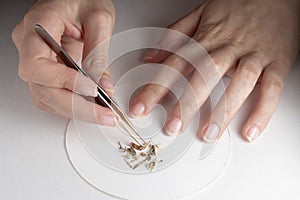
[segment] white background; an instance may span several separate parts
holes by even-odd
[[[36,110],[33,105],[27,88],[17,75],[17,52],[10,38],[10,34],[13,28],[32,4],[34,1],[1,1],[0,24],[0,110],[0,199],[21,200],[41,199],[45,200],[60,199],[68,199],[77,200],[81,199],[94,200],[110,198],[94,189],[84,182],[75,172],[67,160],[63,145],[64,134],[67,120],[59,117]],[[280,104],[271,122],[261,138],[253,144],[244,143],[239,134],[241,126],[253,102],[249,101],[234,120],[230,127],[230,131],[233,137],[232,156],[230,163],[223,176],[216,184],[198,195],[196,199],[226,199],[231,200],[246,199],[299,199],[300,193],[300,135],[299,131],[300,117],[300,63],[298,59],[287,80]],[[120,0],[116,2],[117,19],[115,33],[136,27],[151,26],[165,26],[194,8],[199,2],[190,0],[180,1],[166,0],[162,1],[156,0],[149,1],[143,0]]]

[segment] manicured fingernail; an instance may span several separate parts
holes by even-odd
[[[116,125],[116,121],[114,117],[115,116],[104,116],[106,117],[102,117],[99,121],[99,124],[106,126],[114,126]]]
[[[114,88],[112,83],[109,77],[105,76],[102,76],[100,80],[100,86],[101,84],[103,88],[107,90],[113,90]]]
[[[182,125],[182,121],[178,118],[174,118],[170,120],[167,125],[166,130],[167,134],[170,135],[175,135],[179,134],[180,130],[181,132]]]
[[[247,134],[247,138],[249,142],[252,142],[259,136],[260,132],[259,128],[255,125],[253,126],[248,130]]]
[[[212,124],[209,124],[205,131],[204,136],[203,138],[205,142],[210,143],[216,141],[218,137],[220,130],[218,126],[219,125],[213,124],[215,123],[210,123]]]
[[[96,87],[94,87],[90,85],[80,85],[78,89],[78,92],[83,95],[88,96],[93,96],[93,97],[97,96],[97,92]]]
[[[153,59],[160,51],[159,49],[155,49],[151,50],[145,55],[144,60],[147,60],[145,61]]]
[[[145,108],[144,104],[140,103],[136,103],[138,104],[134,104],[132,110],[131,114],[132,114],[133,117],[138,117],[143,115],[145,110]]]

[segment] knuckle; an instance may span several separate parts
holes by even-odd
[[[30,84],[30,89],[32,98],[35,105],[35,106],[39,108],[40,104],[48,105],[48,104],[50,100],[50,95],[47,89],[47,88],[42,87],[35,84]]]
[[[59,14],[57,10],[53,9],[49,9],[48,7],[41,5],[37,4],[34,8],[25,14],[23,20],[23,24],[24,28],[28,27],[32,27],[33,25],[38,23],[39,24],[44,25],[48,32],[55,34],[63,27],[63,23],[61,21],[61,14]],[[33,33],[32,30],[31,33]]]
[[[199,43],[200,44],[204,43],[203,42],[203,41],[207,40],[209,34],[207,34],[207,33],[203,31],[199,31],[199,33],[193,36],[193,39]]]
[[[190,102],[182,102],[181,104],[180,102],[181,111],[183,111],[185,113],[191,114],[195,112],[195,110],[196,112],[198,108],[197,105],[194,104]]]
[[[35,90],[35,96],[37,100],[37,102],[39,102],[43,103],[47,105],[49,103],[50,99],[50,94],[43,89],[37,89],[39,90]]]
[[[170,67],[173,65],[178,65],[181,61],[180,56],[176,55],[173,56],[168,58],[167,58],[166,62],[163,64],[165,64]]]
[[[25,64],[21,64],[21,61],[20,61],[18,69],[18,74],[20,78],[26,82],[30,82],[31,80],[31,74],[32,74],[28,68],[23,65]]]
[[[154,98],[158,98],[159,96],[159,92],[157,88],[152,86],[153,85],[149,85],[145,87],[144,86],[143,93],[144,93],[148,94],[146,95],[151,97]]]
[[[178,55],[176,56],[175,56],[172,58],[176,67],[177,64],[178,66],[182,65],[186,62],[184,58]]]
[[[16,46],[18,42],[17,42],[20,36],[19,37],[20,31],[19,30],[20,24],[20,22],[13,30],[11,34],[12,41],[13,41]]]
[[[107,55],[105,52],[99,52],[99,53],[95,55],[91,61],[89,66],[86,66],[86,70],[89,70],[89,68],[95,68],[101,70],[99,71],[103,71],[100,69],[103,68],[107,65],[108,60]]]
[[[256,80],[259,76],[261,74],[262,68],[260,63],[257,57],[253,55],[250,55],[250,56],[246,58],[241,60],[239,64],[238,69],[239,73],[244,77],[247,77],[247,79]]]
[[[211,50],[210,55],[213,61],[213,63],[217,68],[219,71],[223,71],[228,68],[230,67],[232,59],[233,61],[235,57],[236,48],[231,44],[227,44],[225,45],[212,51]]]
[[[220,70],[221,66],[224,64],[224,60],[225,60],[224,56],[218,55],[214,55],[216,56],[212,55],[212,59],[216,68]]]
[[[210,70],[212,71],[209,73],[214,73],[216,76],[218,73],[219,79],[221,75],[224,74],[229,67],[230,63],[228,57],[227,57],[228,55],[216,53],[216,54],[211,55],[212,61],[207,60],[207,66],[211,66]]]
[[[76,72],[72,70],[64,70],[59,73],[58,74],[55,80],[54,79],[54,84],[56,87],[69,89],[72,90],[74,86],[75,76],[76,76]]]
[[[259,76],[261,72],[261,70],[257,67],[258,66],[252,63],[249,63],[241,67],[239,71],[240,71],[240,73],[243,77],[247,77],[248,80],[256,80]]]
[[[97,21],[104,22],[107,24],[112,24],[110,25],[114,24],[115,19],[114,14],[110,12],[107,10],[97,10],[93,12],[92,12],[90,16],[88,17],[90,18]]]
[[[284,83],[282,79],[276,76],[273,76],[272,78],[268,80],[265,84],[267,85],[265,86],[267,90],[272,90],[280,92],[283,88],[284,87]]]
[[[169,56],[171,57],[167,58],[166,62],[164,64],[171,68],[176,70],[177,71],[181,71],[184,67],[185,69],[185,60],[181,57],[177,55],[173,55],[175,56]]]
[[[26,24],[31,23],[32,19],[34,19],[34,13],[32,9],[31,11],[30,11],[25,14],[23,20],[25,25]]]
[[[48,107],[43,103],[42,102],[33,100],[33,102],[36,108],[42,111],[48,111]]]
[[[43,21],[48,23],[46,24],[54,25],[56,24],[57,26],[57,20],[59,16],[59,13],[54,9],[49,9],[47,6],[47,8],[41,5],[36,5],[36,7],[35,7],[25,14],[23,20],[25,25],[31,25],[34,23]],[[49,27],[51,27],[50,25]],[[54,26],[53,28],[55,28]]]

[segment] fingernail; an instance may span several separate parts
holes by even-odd
[[[91,96],[95,97],[97,96],[97,92],[96,87],[94,87],[90,85],[80,85],[78,89],[78,92],[83,95],[86,96]]]
[[[216,141],[218,137],[220,131],[219,128],[215,123],[211,123],[206,129],[204,135],[203,139],[204,139],[205,142],[210,143]]]
[[[144,60],[150,60],[154,58],[160,51],[159,49],[155,49],[151,50],[145,55]]]
[[[140,103],[136,103],[138,104],[133,105],[132,112],[133,113],[131,113],[133,117],[138,117],[142,115],[143,115],[143,114],[145,110],[145,108],[144,104]]]
[[[114,88],[112,83],[109,77],[105,76],[102,76],[100,80],[100,86],[101,84],[103,88],[107,90],[113,90]]]
[[[247,134],[247,138],[249,142],[252,142],[259,136],[260,132],[259,128],[255,125],[253,126],[248,130]]]
[[[181,130],[182,126],[182,122],[181,120],[177,118],[172,118],[174,119],[171,119],[167,125],[167,127],[166,131],[168,135],[175,135],[179,134],[179,133]]]
[[[102,117],[99,121],[99,125],[100,124],[104,126],[115,126],[116,124],[116,122],[114,116],[104,116],[106,117]]]

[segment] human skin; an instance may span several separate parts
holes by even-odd
[[[205,142],[214,142],[220,137],[258,82],[260,88],[258,101],[248,118],[245,122],[241,131],[245,140],[252,142],[259,136],[266,127],[272,116],[280,99],[280,95],[284,85],[284,81],[300,49],[300,0],[207,0],[192,12],[172,24],[168,28],[181,32],[193,38],[208,52],[215,64],[216,70],[219,74],[210,74],[204,70],[202,74],[208,74],[207,79],[216,80],[212,83],[214,87],[225,74],[230,74],[232,78],[230,83],[221,99],[213,110],[209,119],[199,132]],[[211,91],[207,89],[205,81],[199,73],[182,58],[175,54],[156,49],[165,49],[169,45],[183,51],[189,47],[183,46],[183,41],[175,41],[166,34],[158,43],[158,48],[147,53],[144,61],[151,63],[162,63],[185,75],[192,72],[190,83],[196,98],[192,98],[188,92],[184,92],[166,120],[165,129],[166,133],[174,136],[180,134],[208,97]],[[151,110],[169,90],[165,86],[149,83],[141,89],[131,102],[130,112],[133,117],[140,117],[148,114]],[[175,83],[176,77],[173,77]]]
[[[77,117],[76,119],[108,126],[115,126],[114,114],[107,107],[102,107],[88,100],[84,97],[96,95],[96,84],[75,70],[68,67],[58,61],[56,56],[40,37],[35,33],[33,28],[36,23],[41,24],[50,34],[67,52],[76,62],[80,62],[81,58],[84,60],[87,55],[98,44],[110,37],[114,26],[115,16],[114,6],[110,0],[41,0],[36,2],[23,19],[15,28],[12,33],[12,37],[19,53],[19,76],[28,84],[34,104],[41,110],[57,114],[69,118]],[[106,59],[105,54],[100,54],[93,63],[104,63],[100,65],[87,66],[86,71],[97,79],[106,91],[110,94],[114,91],[109,74],[105,67]]]
[[[214,61],[221,75],[231,72],[233,78],[224,96],[212,113],[211,119],[200,132],[205,141],[213,141],[219,137],[260,79],[260,97],[252,113],[245,123],[242,131],[246,140],[253,141],[265,129],[278,103],[284,80],[299,50],[300,25],[299,20],[300,6],[298,0],[254,0],[250,1],[244,0],[211,0],[205,2],[191,13],[169,26],[169,28],[183,33],[193,38],[207,50]],[[70,55],[79,63],[81,57],[85,58],[90,51],[98,44],[110,37],[114,24],[115,13],[111,0],[75,0],[42,0],[37,2],[13,31],[12,37],[19,52],[19,75],[28,85],[35,105],[40,109],[70,118],[74,117],[75,112],[77,119],[109,126],[115,125],[114,117],[110,110],[86,100],[83,96],[95,96],[96,88],[95,84],[74,70],[67,67],[57,61],[56,57],[49,48],[33,31],[33,24],[40,23]],[[180,103],[175,106],[166,123],[166,132],[172,136],[182,132],[194,114],[201,106],[210,93],[199,75],[195,71],[191,83],[196,93],[196,107],[190,101],[185,102],[185,112],[180,112]],[[166,94],[167,89],[160,86],[150,84],[143,89],[141,93],[133,99],[131,107],[131,116],[140,116],[148,114],[153,106]],[[162,62],[182,72],[193,72],[193,70],[184,60],[165,52],[152,51],[144,58],[148,62]],[[105,70],[105,65],[101,66],[97,65],[85,70],[101,77],[100,84],[111,94],[113,89],[108,71]],[[181,47],[182,41],[172,41],[173,46]],[[167,37],[163,37],[159,45],[166,43]],[[100,59],[105,63],[106,57],[101,55]],[[183,95],[182,99],[191,99],[187,95]],[[227,103],[224,110],[225,98]]]

